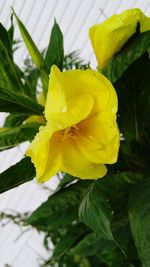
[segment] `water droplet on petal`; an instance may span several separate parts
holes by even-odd
[[[63,113],[67,111],[67,106],[64,106],[61,110],[62,114]]]

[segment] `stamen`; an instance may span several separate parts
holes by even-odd
[[[68,137],[76,138],[76,134],[79,129],[79,128],[76,124],[73,126],[69,127],[64,130],[63,140],[64,140]]]

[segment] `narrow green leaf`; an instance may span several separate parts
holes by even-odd
[[[48,76],[45,70],[45,63],[42,56],[40,52],[36,46],[30,35],[24,25],[13,10],[13,12],[16,18],[19,29],[21,33],[22,37],[29,52],[33,61],[37,67],[40,71],[41,81],[42,79],[43,90],[45,95],[45,97],[47,92],[48,86]]]
[[[21,21],[17,16],[14,10],[13,9],[13,14],[14,14],[17,21],[18,26],[23,39],[28,50],[31,56],[33,61],[36,65],[38,68],[39,69],[43,67],[44,67],[44,61],[40,52],[36,46],[30,35],[24,25]]]
[[[63,64],[64,53],[63,42],[63,36],[59,26],[55,19],[54,24],[51,33],[50,39],[48,47],[45,58],[45,61],[48,73],[49,73],[52,65],[54,64],[58,66],[60,70],[62,70]]]
[[[67,225],[68,225],[73,221],[77,219],[78,215],[78,207],[81,197],[82,193],[89,184],[88,182],[84,181],[85,182],[81,181],[79,182],[61,190],[57,192],[48,198],[48,200],[44,203],[36,210],[32,213],[31,217],[28,219],[27,223],[30,224],[35,227],[39,230],[47,231],[51,231],[59,227],[62,228]]]
[[[6,112],[14,114],[21,114],[28,115],[29,117],[30,113],[31,112],[29,112],[24,108],[17,104],[15,104],[12,102],[4,100],[0,98],[0,112]]]
[[[0,87],[0,111],[3,112],[17,113],[32,115],[38,115],[43,114],[44,107],[39,104],[30,98],[22,95],[18,93],[13,92],[7,89]]]
[[[24,115],[20,114],[16,115],[17,114],[10,114],[6,117],[3,127],[15,127],[20,125],[23,121],[27,119],[28,116],[26,116],[23,114]]]
[[[0,150],[2,150],[6,149],[11,148],[18,145],[19,144],[26,141],[32,141],[35,135],[38,131],[40,124],[36,123],[30,123],[16,127],[10,128],[3,128],[0,132]]]
[[[37,122],[33,122],[31,123],[27,123],[17,127],[18,129],[20,126],[21,131],[23,135],[23,140],[24,138],[23,142],[27,140],[30,141],[32,141],[34,137],[39,130],[39,128],[41,125],[42,124]]]
[[[19,74],[17,71],[16,66],[13,62],[11,57],[10,59],[10,55],[9,53],[10,49],[9,48],[9,52],[6,48],[4,43],[0,39],[0,86],[6,88],[10,88],[8,89],[17,92],[22,92],[23,94],[23,85],[20,78]]]
[[[8,34],[11,45],[11,49],[13,50],[14,38],[14,31],[13,18],[13,14],[11,14],[11,25],[8,31]]]
[[[9,34],[2,24],[0,22],[0,39],[4,45],[4,46],[8,52],[11,59],[12,59],[12,47],[10,39]]]
[[[88,230],[84,224],[81,223],[76,225],[71,227],[71,228],[62,238],[56,246],[53,253],[52,258],[58,258],[62,256],[73,246],[74,246],[77,241],[82,237],[83,237]]]
[[[48,86],[49,78],[47,72],[46,73],[45,69],[40,69],[40,75],[42,83],[42,87],[45,97],[47,96]]]
[[[129,202],[129,218],[132,232],[135,244],[138,251],[139,256],[141,260],[142,264],[143,267],[149,267],[150,261],[150,178],[146,178],[148,179],[143,180],[133,187],[133,189],[131,192]]]
[[[113,83],[118,80],[127,68],[137,59],[143,54],[150,48],[150,31],[146,31],[146,32],[139,34],[132,38],[130,38],[129,42],[125,45],[121,51],[117,53],[107,65],[104,69],[101,70],[102,73],[111,80],[112,84]]]
[[[38,69],[34,68],[36,69],[32,69],[29,73],[29,74],[24,77],[25,81],[25,86],[24,86],[26,90],[24,91],[26,91],[26,95],[27,95],[32,98],[35,99],[36,99],[36,94],[37,82],[39,77],[39,73]]]
[[[0,174],[0,193],[2,193],[17,186],[22,184],[31,180],[35,177],[35,170],[34,166],[31,162],[31,159],[28,157],[26,157],[21,160],[21,161],[14,165],[9,168],[5,171]]]
[[[16,18],[18,26],[20,30],[22,37],[29,52],[33,61],[37,67],[39,69],[42,82],[43,89],[45,96],[46,96],[48,88],[48,77],[49,71],[48,74],[45,68],[45,62],[40,52],[36,46],[34,42],[28,32],[24,25],[21,21],[17,16],[13,9],[13,12]]]
[[[113,240],[112,232],[111,230],[112,210],[109,202],[109,199],[107,199],[107,195],[102,191],[97,182],[93,182],[88,188],[84,194],[82,201],[80,205],[79,212],[80,219],[86,224],[95,232],[99,234],[102,237],[109,240]]]

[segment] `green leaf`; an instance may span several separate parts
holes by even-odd
[[[34,68],[35,69],[32,69],[28,75],[24,77],[25,81],[26,94],[30,97],[34,99],[36,99],[36,92],[37,84],[39,76],[39,72],[38,69]]]
[[[109,204],[111,208],[112,214],[111,225],[111,229],[113,236],[114,241],[116,244],[121,250],[124,255],[128,255],[128,257],[133,259],[134,260],[135,260],[137,255],[136,254],[135,248],[132,240],[131,233],[128,220],[128,212],[127,205],[130,192],[133,186],[137,183],[143,179],[143,175],[138,173],[132,172],[123,172],[118,174],[112,175],[108,175],[104,178],[97,181],[97,183],[101,191],[99,192],[103,192],[106,196],[107,201]],[[98,207],[100,213],[101,211],[102,210]],[[100,216],[99,219],[100,221]]]
[[[147,120],[150,115],[150,89],[149,91],[150,83],[149,75],[150,71],[150,62],[148,53],[146,53],[132,64],[123,75],[121,79],[114,85],[116,89],[118,96],[119,109],[118,111],[119,115],[118,120],[120,130],[124,137],[126,142],[130,142],[133,140],[139,141],[141,137],[144,132],[147,122]]]
[[[0,86],[16,92],[22,92],[23,94],[23,85],[21,81],[20,77],[17,71],[16,66],[13,62],[7,49],[6,48],[4,43],[0,39]]]
[[[80,207],[79,211],[80,219],[92,229],[101,238],[114,241],[125,257],[128,252],[128,247],[134,250],[133,243],[131,239],[131,234],[128,230],[128,220],[127,207],[128,197],[132,186],[143,178],[143,176],[137,173],[128,172],[118,174],[114,175],[108,175],[104,178],[96,181],[91,184],[84,194]],[[126,231],[126,235],[124,237],[121,233]]]
[[[11,45],[12,50],[13,50],[14,38],[14,31],[13,18],[13,14],[11,14],[11,25],[8,31],[8,34]]]
[[[86,70],[86,69],[90,69],[90,62],[86,63],[84,63],[84,62],[79,56],[79,51],[74,51],[64,56],[63,65],[63,70],[81,69]]]
[[[104,69],[101,70],[102,73],[111,80],[112,84],[113,83],[118,80],[127,68],[137,59],[143,54],[150,48],[150,31],[146,31],[146,32],[139,34],[132,38],[132,36],[130,39],[122,49],[121,51],[117,53],[107,65]]]
[[[40,69],[40,74],[42,83],[42,87],[45,97],[47,96],[48,86],[48,84],[49,80],[48,75],[45,69]]]
[[[58,66],[60,70],[62,70],[63,64],[64,53],[63,42],[63,36],[59,26],[55,19],[54,24],[51,33],[50,39],[48,47],[45,58],[45,61],[48,73],[49,73],[52,65],[54,64]]]
[[[0,98],[0,112],[8,112],[14,114],[21,113],[25,115],[25,114],[29,116],[30,114],[30,112],[29,112],[25,109],[24,108],[19,106],[18,104],[14,104],[13,102],[7,101],[4,100]]]
[[[95,255],[105,247],[105,242],[107,245],[107,247],[109,247],[108,244],[111,244],[114,248],[114,243],[111,241],[105,240],[100,237],[95,233],[91,233],[87,235],[72,249],[71,254],[83,256],[81,257],[89,257]]]
[[[117,267],[129,267],[134,266],[129,264],[128,264],[113,241],[103,239],[94,233],[91,233],[86,236],[72,249],[71,254],[76,255],[78,255],[82,257],[86,257],[90,260],[91,266],[95,266],[95,264],[95,262],[99,264],[96,265],[98,267],[100,266]],[[94,259],[94,264],[93,262]]]
[[[85,181],[81,181],[79,182],[61,190],[57,192],[48,198],[48,200],[40,206],[37,210],[33,212],[31,216],[26,223],[30,224],[38,229],[38,230],[49,231],[55,230],[56,228],[60,227],[60,228],[70,224],[73,221],[77,219],[78,215],[78,207],[81,197],[82,193],[89,184],[89,183]]]
[[[72,182],[76,181],[75,180],[75,177],[71,175],[66,173],[62,179],[61,180],[58,186],[57,190],[59,190],[65,187]]]
[[[67,253],[67,252],[81,237],[83,237],[88,230],[84,224],[81,223],[73,226],[72,226],[70,230],[68,231],[67,232],[58,243],[55,248],[52,256],[53,260],[55,258],[58,258],[62,256]]]
[[[0,87],[0,112],[6,112],[23,114],[34,115],[39,115],[43,114],[44,107],[39,104],[30,98],[22,95],[18,93],[13,92],[7,89]]]
[[[94,181],[88,188],[84,194],[79,210],[79,216],[81,220],[82,221],[86,224],[95,232],[106,239],[113,240],[113,238],[111,230],[112,210],[107,198],[107,194],[104,193],[100,188],[98,183]]]
[[[17,186],[22,184],[31,180],[35,177],[35,170],[34,166],[31,162],[31,159],[28,157],[26,157],[21,160],[21,161],[14,165],[9,168],[5,171],[0,174],[0,193],[2,193]]]
[[[12,47],[9,35],[9,31],[8,33],[7,31],[1,23],[0,24],[0,40],[1,40],[9,55],[12,60]]]
[[[125,201],[126,203],[128,195],[132,186],[143,179],[143,175],[135,172],[120,172],[122,173],[114,174],[109,174],[104,178],[97,181],[95,187],[98,183],[98,187],[106,194],[107,194],[107,200],[108,198],[111,202],[114,211],[114,208],[117,208],[117,206],[121,206],[121,207],[125,208],[123,202]]]
[[[0,132],[0,150],[2,150],[6,149],[11,148],[18,145],[19,144],[26,141],[32,141],[32,140],[37,132],[39,128],[40,124],[38,123],[29,123],[17,127],[9,128],[2,128]]]
[[[43,58],[40,52],[36,46],[34,42],[28,32],[24,25],[13,10],[13,12],[16,18],[19,29],[21,33],[22,37],[29,52],[33,61],[37,67],[40,71],[40,74],[42,82],[43,88],[45,95],[46,95],[48,87],[48,77],[47,73],[45,69],[45,63]]]
[[[129,202],[129,218],[132,232],[135,244],[143,267],[149,267],[150,261],[150,178],[146,178],[148,179],[143,180],[133,187],[133,189],[131,192]]]
[[[38,68],[39,69],[43,67],[44,67],[44,61],[40,52],[36,46],[30,35],[24,25],[13,10],[13,14],[14,14],[17,21],[18,26],[23,39],[28,50],[31,56],[33,61],[36,65]]]
[[[3,127],[15,127],[20,125],[20,123],[21,125],[23,121],[27,119],[28,116],[26,116],[23,114],[24,115],[20,114],[18,115],[14,114],[16,115],[12,114],[10,114],[6,117]]]

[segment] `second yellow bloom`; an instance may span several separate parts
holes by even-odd
[[[133,9],[127,10],[118,15],[113,15],[105,21],[99,24],[92,26],[89,30],[89,34],[92,45],[99,65],[101,68],[105,66],[109,61],[115,53],[117,53],[128,40],[136,31],[137,25],[139,23],[141,33],[150,30],[150,18],[146,17],[140,9]]]

